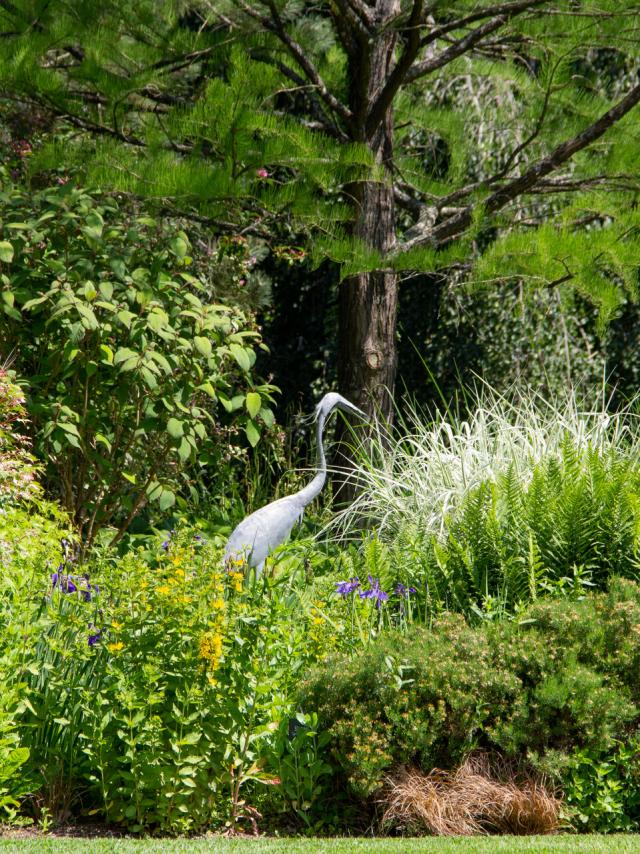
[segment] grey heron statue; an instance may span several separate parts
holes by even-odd
[[[315,414],[318,463],[316,475],[304,488],[293,494],[276,500],[250,514],[232,532],[227,543],[224,556],[225,565],[234,560],[245,562],[250,567],[255,567],[258,575],[262,572],[265,560],[272,550],[287,539],[296,522],[301,521],[305,507],[321,492],[326,480],[327,468],[323,443],[324,426],[329,415],[336,409],[355,414],[367,420],[366,414],[337,393],[327,393],[316,406]]]

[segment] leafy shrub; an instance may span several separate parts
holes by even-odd
[[[389,633],[378,638],[359,657],[335,657],[318,667],[315,673],[301,685],[300,706],[317,709],[320,729],[330,733],[329,756],[334,769],[334,786],[365,800],[382,786],[385,775],[396,765],[414,765],[429,773],[434,767],[449,769],[457,767],[467,754],[478,747],[516,759],[525,759],[533,766],[568,782],[573,754],[579,750],[603,757],[616,752],[640,724],[640,698],[638,672],[640,657],[634,639],[640,631],[640,587],[631,581],[613,583],[609,593],[592,594],[576,602],[551,600],[530,606],[517,623],[504,621],[469,627],[461,616],[449,615],[434,623],[430,629],[414,625],[406,634]]]
[[[161,511],[173,506],[178,491],[188,489],[181,475],[217,460],[225,441],[217,441],[220,413],[231,412],[253,446],[258,442],[263,424],[272,425],[271,386],[257,385],[251,373],[260,335],[239,310],[208,302],[206,286],[188,272],[190,247],[186,233],[161,227],[148,218],[132,216],[113,200],[94,195],[66,184],[35,192],[15,187],[0,193],[4,214],[0,239],[2,282],[0,337],[7,352],[15,352],[16,372],[30,382],[29,408],[35,430],[35,449],[47,464],[48,483],[63,501],[88,546],[103,525],[116,524],[119,538],[146,502],[156,502]]]
[[[27,779],[37,768],[39,785],[32,802],[59,820],[91,810],[136,832],[153,828],[169,832],[187,832],[217,824],[253,823],[256,815],[246,798],[259,798],[255,788],[265,784],[274,802],[272,812],[293,796],[289,791],[278,794],[277,770],[290,754],[281,744],[282,723],[296,712],[291,699],[300,673],[317,655],[316,641],[308,635],[309,622],[288,586],[288,578],[244,584],[242,572],[222,572],[220,549],[185,530],[166,541],[149,564],[132,552],[118,560],[106,557],[79,570],[68,563],[56,574],[41,561],[0,579],[0,679],[6,686],[22,686],[24,701],[16,720],[30,756],[24,772]],[[309,764],[311,774],[299,773],[304,798],[318,795],[316,781],[321,769],[313,768],[313,746],[295,743],[292,749],[302,765]]]
[[[0,368],[0,509],[8,504],[33,499],[39,494],[40,488],[35,476],[37,471],[34,458],[29,451],[29,442],[24,432],[26,425],[26,410],[24,406],[24,396],[20,388],[11,381],[6,370]]]
[[[579,596],[587,586],[604,590],[612,576],[639,577],[640,471],[636,462],[609,452],[605,455],[591,448],[580,452],[567,440],[559,459],[549,458],[532,468],[529,481],[517,475],[513,469],[493,482],[486,482],[470,491],[457,510],[446,519],[444,537],[433,537],[422,544],[421,567],[413,576],[420,590],[429,592],[431,608],[450,608],[471,617],[495,617],[497,613],[517,611],[520,606],[547,593]]]
[[[25,777],[20,774],[20,770],[30,757],[28,748],[20,746],[20,738],[16,722],[16,711],[18,691],[4,691],[0,697],[0,819],[15,819],[20,804],[18,799],[26,794],[29,788]]]
[[[588,832],[634,832],[640,825],[640,753],[637,735],[625,743],[619,742],[608,753],[598,754],[588,750],[576,751],[571,758],[565,778],[565,788],[566,802],[572,813],[574,821],[581,830]]]

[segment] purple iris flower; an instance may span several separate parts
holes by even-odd
[[[355,591],[360,585],[359,579],[356,576],[349,581],[336,582],[336,593],[341,595],[345,597],[349,595]]]
[[[400,582],[396,586],[395,593],[399,596],[404,597],[412,593],[417,593],[416,588],[410,587],[407,589],[405,585]]]
[[[388,600],[389,596],[386,592],[381,589],[379,579],[374,579],[370,574],[368,577],[370,588],[369,589],[360,591],[359,595],[361,599],[373,599],[377,608],[380,608],[380,604],[385,601]]]
[[[91,624],[90,628],[94,629],[94,633],[90,634],[88,637],[88,646],[92,647],[98,644],[101,639],[102,634],[102,630],[95,631],[95,627]]]
[[[52,574],[52,587],[55,591],[56,588],[65,593],[73,593],[78,591],[73,576],[64,574],[60,571],[63,569],[63,564],[60,564],[57,571]]]
[[[57,589],[66,594],[77,593],[79,590],[84,600],[88,602],[92,600],[92,596],[98,595],[99,591],[98,585],[90,583],[88,575],[80,579],[69,574],[64,574],[60,571],[63,569],[63,564],[60,564],[57,571],[52,574],[51,578],[53,591]]]

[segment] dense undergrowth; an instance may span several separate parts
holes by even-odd
[[[454,474],[462,443],[476,448],[464,469],[466,482],[444,490],[441,476],[427,514],[414,496],[428,467],[417,461],[411,482],[403,472],[403,494],[378,506],[394,512],[377,518],[372,502],[367,509],[370,532],[346,543],[298,539],[277,551],[260,580],[220,561],[225,532],[218,525],[176,523],[175,530],[127,540],[118,551],[96,547],[81,565],[75,558],[74,533],[64,513],[39,495],[11,496],[6,481],[0,519],[0,684],[0,810],[7,821],[80,821],[96,817],[135,832],[189,833],[211,827],[340,833],[371,828],[384,814],[385,781],[402,767],[453,770],[481,750],[526,770],[563,798],[563,823],[579,830],[636,830],[640,821],[639,667],[640,589],[636,581],[640,518],[640,485],[633,418],[584,417],[577,412],[536,433],[535,453],[503,452],[516,433],[513,422],[486,417],[483,429],[450,423],[447,433]],[[26,445],[5,440],[5,468],[34,465]],[[421,442],[405,437],[403,447],[421,455]],[[26,415],[16,399],[18,421]]]

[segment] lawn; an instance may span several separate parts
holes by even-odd
[[[55,852],[59,854],[77,854],[88,851],[97,854],[134,854],[138,852],[161,852],[165,854],[216,852],[227,854],[317,854],[349,854],[369,852],[380,854],[447,854],[454,852],[469,854],[489,854],[495,852],[568,852],[581,852],[615,854],[640,851],[640,835],[587,835],[583,836],[564,835],[555,837],[522,837],[395,839],[345,838],[323,839],[254,839],[232,840],[216,837],[193,839],[156,840],[150,839],[100,839],[44,837],[26,839],[0,838],[0,852],[15,852],[19,854],[34,852]]]

